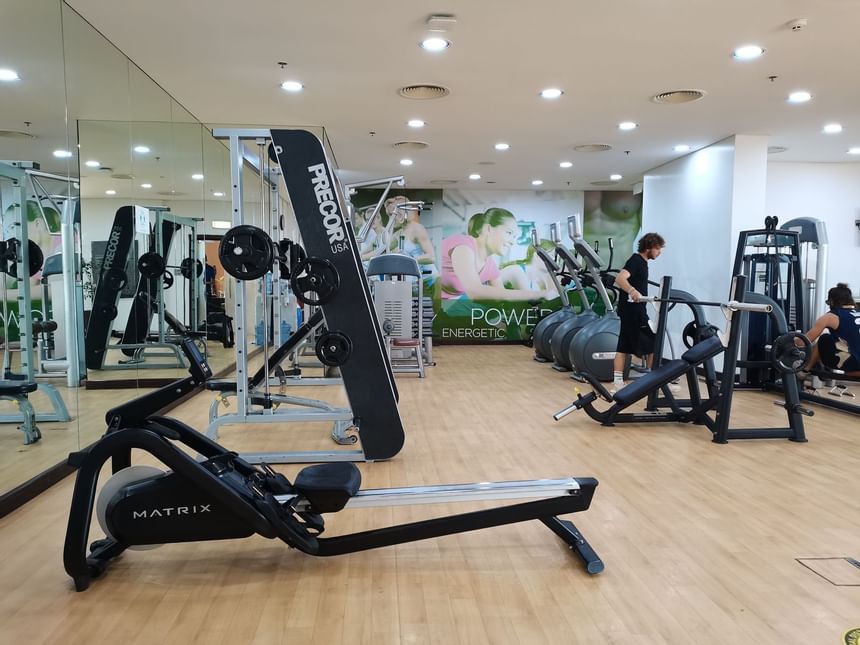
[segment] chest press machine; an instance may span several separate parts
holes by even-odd
[[[807,442],[802,416],[812,416],[813,412],[801,406],[797,381],[794,375],[805,363],[811,350],[810,342],[801,334],[789,332],[784,314],[774,301],[766,296],[746,291],[746,277],[741,275],[733,279],[732,299],[728,303],[696,302],[696,306],[719,306],[726,316],[727,329],[696,343],[678,359],[664,362],[657,368],[612,395],[593,375],[582,374],[594,390],[584,395],[577,391],[577,399],[552,416],[557,421],[576,410],[582,409],[592,418],[606,426],[622,423],[678,422],[705,425],[712,433],[714,443],[725,443],[733,439],[783,438],[798,442]],[[771,355],[768,363],[783,375],[785,400],[773,402],[786,410],[789,426],[776,428],[729,428],[743,321],[742,317],[751,314],[766,315],[778,335],[769,348]],[[713,374],[713,367],[709,362],[723,354],[723,368],[719,383],[708,382],[707,396],[703,398],[699,393],[697,369],[704,366],[705,374]],[[686,377],[691,400],[677,403],[666,386],[679,377]],[[623,411],[648,396],[649,402],[646,410],[630,412]],[[655,392],[661,388],[666,396],[660,401],[669,409],[655,409]],[[593,405],[599,398],[613,405],[602,411]],[[644,301],[681,302],[668,299],[643,298]]]
[[[573,523],[557,516],[588,510],[598,482],[592,478],[577,478],[360,490],[360,472],[352,462],[334,462],[305,467],[292,482],[266,465],[253,465],[180,421],[147,413],[189,392],[207,380],[212,372],[190,339],[180,344],[190,362],[190,376],[108,412],[108,430],[101,440],[86,450],[70,455],[70,463],[78,467],[64,550],[64,564],[78,591],[86,590],[94,578],[104,573],[110,561],[129,548],[175,542],[240,538],[255,534],[278,539],[311,556],[330,556],[538,519],[576,552],[592,575],[603,571],[603,563]],[[339,277],[330,298],[320,304],[327,326],[350,341],[341,369],[346,384],[357,378],[363,383],[362,396],[350,401],[358,419],[387,424],[389,441],[404,441],[394,381],[357,253],[354,234],[344,221],[342,194],[318,137],[304,130],[243,131],[245,137],[270,139],[285,179],[309,260],[299,272],[303,286],[317,288],[321,273],[332,271]],[[367,507],[527,498],[525,502],[332,537],[319,537],[325,528],[323,514]],[[250,266],[273,255],[273,247],[252,247],[241,242],[264,239],[260,235],[236,239],[231,251]],[[131,449],[142,449],[171,469],[167,473],[131,465]],[[114,473],[95,502],[99,471],[110,458]],[[107,535],[86,548],[94,511]],[[183,444],[204,458],[199,462],[176,444]],[[231,135],[231,145],[239,143],[240,133]]]

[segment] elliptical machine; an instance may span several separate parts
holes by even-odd
[[[602,262],[600,258],[582,237],[581,224],[577,215],[568,217],[568,231],[577,253],[581,256],[602,301],[606,311],[605,315],[580,330],[569,344],[568,358],[574,372],[570,377],[581,381],[585,379],[578,372],[585,372],[600,381],[611,381],[613,376],[613,366],[620,330],[620,320],[603,283],[601,274]]]
[[[562,307],[539,320],[535,326],[533,332],[534,360],[543,363],[554,360],[552,345],[553,334],[559,325],[577,316],[570,303],[567,291],[559,280],[560,275],[565,283],[571,278],[540,246],[539,240],[536,229],[532,228],[532,244],[538,257],[542,260],[558,292],[562,303]],[[561,245],[560,236],[557,223],[553,223],[550,227],[550,233],[552,240],[556,247],[556,256]]]
[[[580,330],[598,320],[600,316],[594,311],[581,282],[579,276],[583,271],[583,267],[568,249],[560,245],[557,248],[557,253],[567,267],[575,286],[582,305],[582,311],[558,325],[553,333],[550,345],[554,359],[553,369],[564,372],[570,371],[572,367],[569,356],[570,346],[573,340]]]

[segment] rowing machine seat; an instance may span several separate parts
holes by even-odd
[[[342,510],[350,498],[358,492],[361,484],[361,475],[359,469],[351,462],[334,462],[309,466],[301,470],[296,477],[293,487],[308,500],[315,511],[321,513],[328,513]]]

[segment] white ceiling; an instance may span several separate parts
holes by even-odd
[[[769,135],[771,145],[789,148],[773,161],[851,162],[846,149],[860,145],[860,86],[855,78],[860,56],[860,3],[856,0],[628,0],[527,3],[479,0],[449,6],[398,0],[347,0],[306,3],[266,0],[214,4],[208,0],[115,2],[106,0],[69,0],[70,4],[201,120],[210,123],[323,125],[327,130],[339,163],[348,178],[405,174],[413,187],[449,178],[469,187],[468,173],[477,172],[500,188],[530,188],[532,178],[544,179],[543,189],[586,188],[616,172],[625,175],[618,188],[629,188],[645,171],[677,156],[672,147],[679,142],[701,147],[736,133]],[[454,45],[439,55],[419,49],[429,14],[456,13],[457,25],[448,36]],[[451,89],[450,97],[432,101],[407,100],[396,95],[400,85],[435,82]],[[648,100],[656,92],[691,88],[706,90],[706,99],[686,105],[657,105]],[[431,147],[408,155],[416,161],[411,168],[401,168],[394,141],[425,140]],[[733,48],[755,42],[768,50],[761,59],[743,63],[731,59]],[[814,94],[813,102],[793,106],[784,101],[790,91],[803,88]],[[287,94],[278,87],[286,79],[300,79],[307,87],[302,94]],[[539,90],[552,85],[564,89],[564,97],[551,103],[538,97]],[[575,144],[610,143],[612,152],[575,153]],[[794,33],[784,25],[795,18],[808,18],[808,28]],[[822,135],[823,124],[841,122],[843,134]],[[620,132],[615,125],[626,119],[641,124],[634,132]],[[404,122],[417,116],[429,124],[422,130],[411,130]],[[497,140],[512,144],[503,154],[492,149]],[[558,168],[562,159],[575,163],[569,171]],[[283,72],[276,62],[289,62]]]

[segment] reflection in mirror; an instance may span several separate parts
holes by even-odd
[[[0,23],[0,188],[0,348],[4,366],[0,390],[0,495],[57,463],[77,445],[78,404],[76,391],[82,375],[76,358],[78,321],[74,316],[75,289],[74,236],[77,194],[75,150],[67,129],[60,3],[56,0],[34,0],[30,2],[6,3]]]
[[[170,346],[173,319],[200,335],[198,342],[219,347],[223,356],[213,362],[217,370],[233,360],[232,350],[206,340],[207,289],[218,284],[214,277],[207,288],[206,236],[215,232],[209,221],[230,216],[227,151],[192,116],[61,0],[30,0],[5,5],[0,26],[0,69],[15,70],[15,79],[0,84],[0,215],[3,219],[0,266],[30,265],[30,248],[8,240],[26,235],[40,250],[44,261],[28,283],[3,271],[3,316],[0,327],[5,376],[19,388],[36,387],[16,399],[0,401],[0,495],[66,459],[69,453],[93,442],[104,433],[105,411],[140,394],[132,389],[101,389],[123,379],[133,387],[152,387],[155,382],[185,373],[179,367],[152,368],[149,356],[135,364],[135,348],[107,349],[124,341],[161,344],[168,357],[157,360],[179,363]],[[158,279],[141,274],[140,260],[150,250],[160,255],[166,270]],[[24,443],[28,433],[19,431],[27,403],[32,404],[41,440]],[[142,285],[148,300],[141,305],[141,324],[127,324]],[[130,222],[127,236],[112,235],[116,219]],[[48,175],[22,174],[24,164],[3,162],[30,162]],[[60,419],[63,404],[70,421],[49,421],[49,414]],[[100,333],[93,337],[83,331],[96,323]],[[126,361],[126,370],[104,369],[105,364],[119,365]],[[165,289],[164,279],[169,271],[174,285]],[[87,350],[101,345],[101,352],[90,356]],[[100,287],[107,287],[104,298],[95,296]],[[166,241],[165,230],[173,230],[173,241]]]
[[[89,289],[91,309],[99,315],[87,340],[90,381],[119,383],[129,378],[117,372],[133,369],[139,382],[175,378],[183,373],[185,360],[178,349],[177,323],[197,336],[201,351],[208,352],[206,321],[206,258],[204,218],[207,200],[203,153],[204,136],[212,139],[199,124],[138,122],[129,123],[81,122],[79,126],[81,155],[100,159],[101,167],[82,175],[81,184],[87,224],[84,253],[93,270],[93,286]],[[111,256],[114,265],[126,268],[100,287],[94,277],[107,278],[104,262],[113,230],[120,241],[127,228],[128,241],[116,244],[125,259],[124,265]],[[226,151],[222,145],[209,143],[210,161],[216,184]],[[104,323],[105,313],[115,318],[111,329]],[[216,371],[225,360],[209,357]],[[127,163],[123,159],[130,146],[131,154]]]

